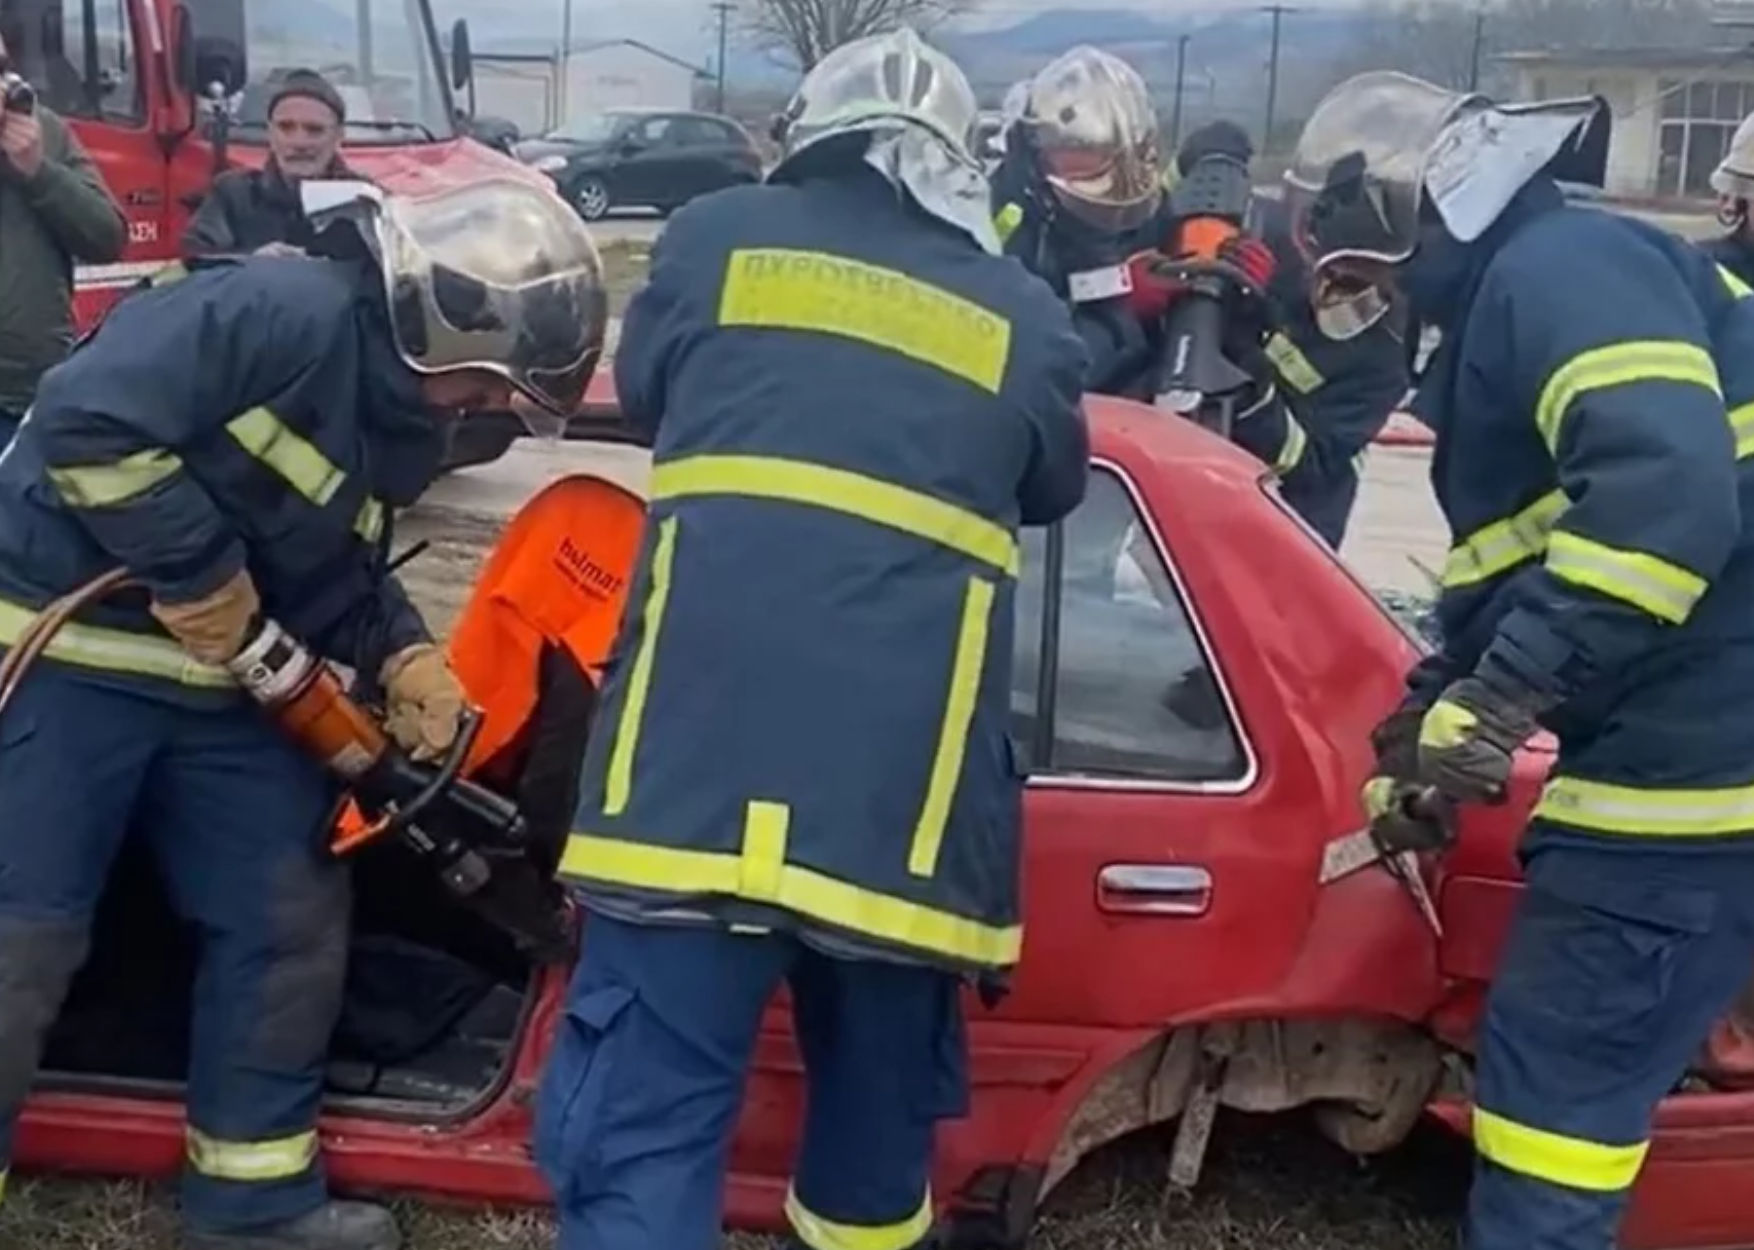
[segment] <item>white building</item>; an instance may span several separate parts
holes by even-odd
[[[1631,196],[1708,198],[1713,194],[1707,181],[1740,121],[1754,110],[1754,56],[1744,49],[1676,50],[1648,49],[1513,53],[1501,58],[1515,74],[1514,99],[1545,100],[1593,94],[1605,97],[1613,113],[1606,189],[1611,193]]]
[[[637,107],[686,110],[692,107],[696,82],[708,76],[703,69],[642,42],[624,39],[575,44],[570,56],[497,55],[490,51],[476,56],[476,112],[513,121],[524,135],[541,134],[608,108]]]

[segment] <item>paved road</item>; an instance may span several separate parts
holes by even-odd
[[[663,218],[637,210],[627,210],[588,224],[593,236],[599,244],[622,240],[649,241],[655,239],[663,224]]]

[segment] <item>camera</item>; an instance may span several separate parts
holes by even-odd
[[[36,105],[37,95],[33,86],[24,78],[15,72],[8,71],[0,74],[0,97],[5,111],[26,114],[34,113]]]

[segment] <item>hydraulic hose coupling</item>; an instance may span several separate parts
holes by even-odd
[[[340,679],[326,663],[273,620],[263,620],[227,667],[243,689],[293,737],[330,770],[348,780],[358,780],[382,758],[389,746],[382,729],[347,694]]]

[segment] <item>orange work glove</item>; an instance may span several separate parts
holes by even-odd
[[[455,741],[466,702],[464,692],[443,651],[432,643],[422,643],[400,650],[385,662],[380,675],[387,701],[385,728],[392,738],[416,760],[428,761],[442,756]]]
[[[165,603],[155,599],[150,605],[151,614],[183,647],[193,658],[210,665],[224,664],[236,656],[246,640],[250,626],[260,609],[259,596],[247,571],[240,569],[234,576],[212,593],[200,599],[182,603]]]
[[[1161,317],[1185,288],[1185,284],[1177,278],[1166,276],[1164,270],[1170,261],[1162,252],[1155,249],[1147,249],[1131,255],[1126,262],[1131,288],[1125,297],[1130,310],[1140,321],[1149,321]]]

